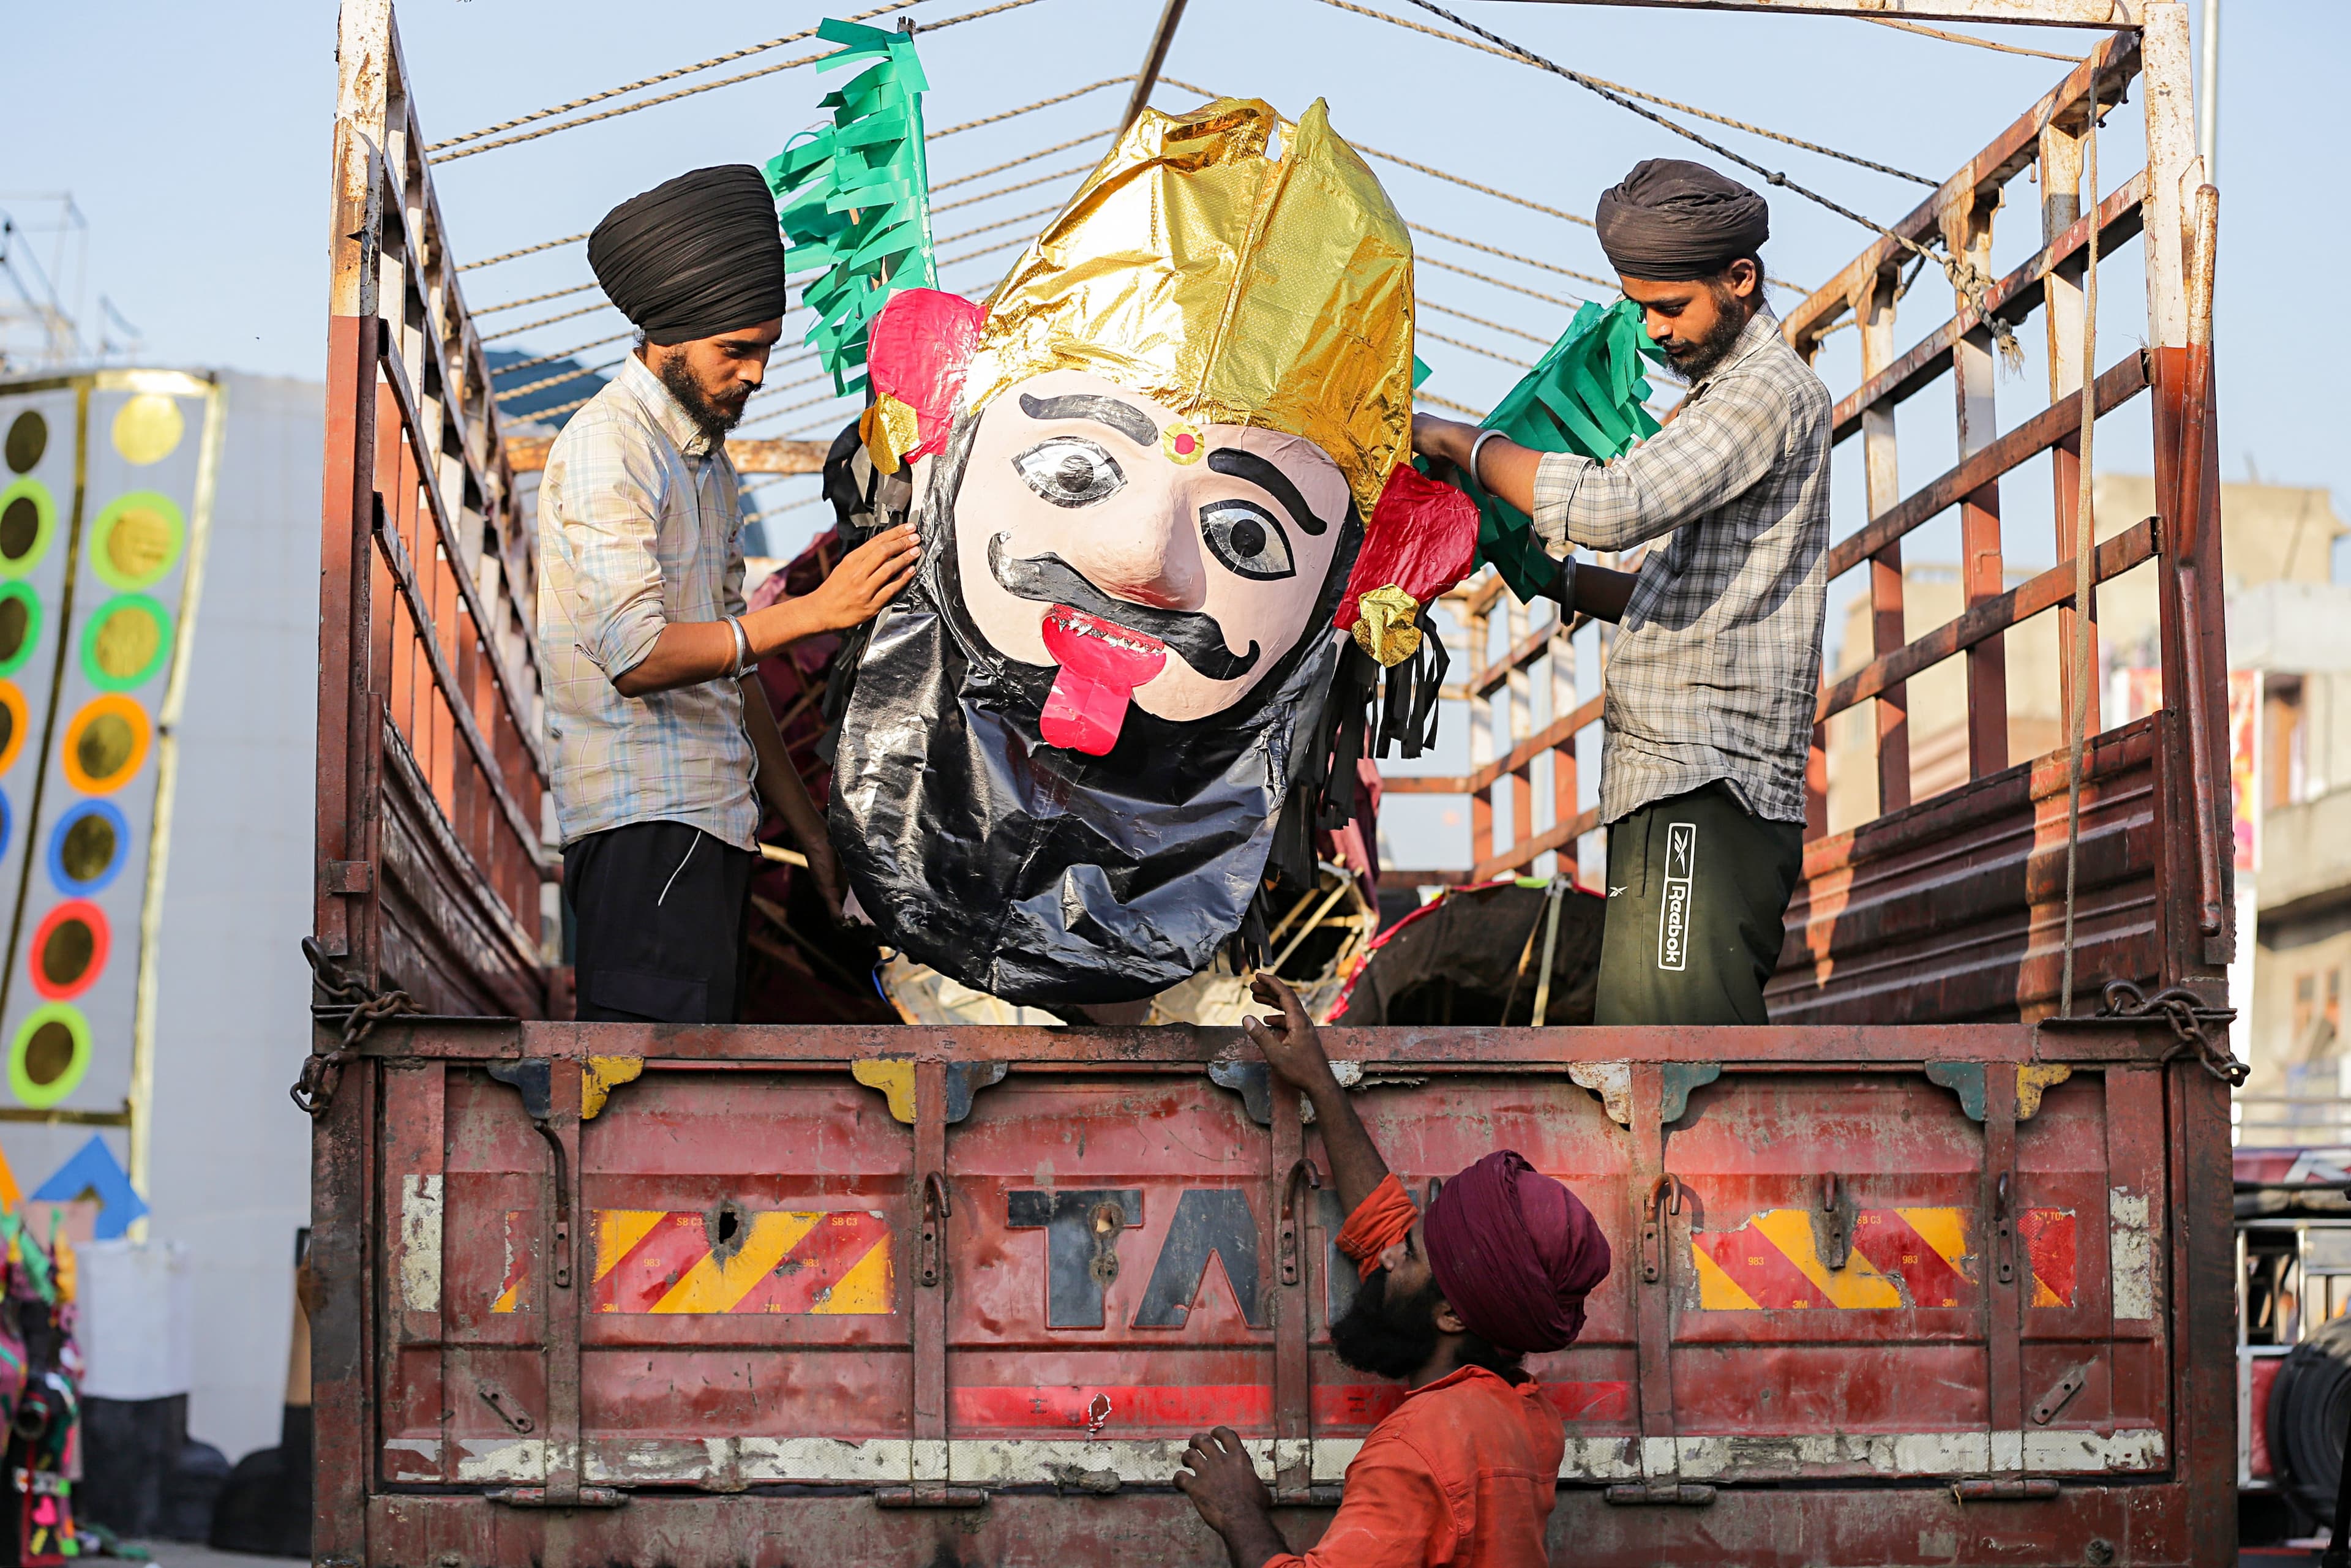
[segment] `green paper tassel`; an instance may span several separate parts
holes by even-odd
[[[899,33],[828,18],[818,36],[845,47],[818,63],[820,72],[851,66],[860,73],[820,100],[833,114],[831,126],[796,136],[763,170],[775,197],[790,270],[826,269],[803,288],[802,302],[818,314],[804,338],[842,395],[863,388],[869,323],[893,291],[935,286],[921,101],[927,84],[911,37]]]

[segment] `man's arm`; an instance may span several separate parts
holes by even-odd
[[[742,680],[745,727],[758,759],[757,783],[761,796],[783,819],[809,862],[808,869],[827,910],[837,924],[843,915],[838,868],[824,821],[792,762],[758,677],[754,673]]]
[[[1280,1018],[1244,1019],[1244,1031],[1261,1051],[1275,1076],[1308,1095],[1343,1212],[1353,1214],[1388,1176],[1388,1169],[1344,1092],[1333,1075],[1316,1030],[1291,987],[1273,974],[1261,970],[1252,979],[1252,994],[1259,1002],[1282,1009]]]
[[[1238,1436],[1228,1427],[1195,1436],[1173,1480],[1225,1542],[1232,1568],[1425,1568],[1429,1563],[1451,1561],[1459,1543],[1447,1499],[1425,1463],[1404,1443],[1374,1438],[1347,1470],[1345,1491],[1339,1509],[1317,1546],[1302,1555],[1292,1554],[1271,1518],[1271,1499]]]
[[[1732,380],[1710,384],[1708,396],[1685,403],[1672,424],[1605,465],[1565,453],[1540,454],[1496,435],[1479,455],[1477,478],[1481,487],[1531,517],[1538,534],[1555,549],[1566,540],[1596,549],[1625,550],[1713,510],[1761,480],[1780,451],[1786,413],[1761,384]],[[1428,415],[1414,416],[1415,450],[1467,468],[1477,428]]]
[[[910,525],[887,529],[849,554],[814,591],[739,617],[751,650],[746,668],[805,636],[857,626],[878,613],[909,580],[920,559],[920,539]],[[665,623],[644,655],[612,678],[622,695],[635,697],[721,678],[733,670],[737,651],[734,632],[724,621]]]

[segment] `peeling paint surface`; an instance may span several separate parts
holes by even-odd
[[[2116,1320],[2147,1320],[2156,1315],[2149,1202],[2146,1195],[2136,1195],[2118,1186],[2110,1192],[2110,1246],[2113,1315]]]
[[[1576,1062],[1568,1069],[1571,1081],[1600,1096],[1607,1115],[1620,1125],[1630,1126],[1631,1062],[1621,1061]]]
[[[401,1179],[399,1275],[402,1303],[409,1312],[436,1313],[441,1304],[444,1213],[444,1178],[441,1174],[404,1174]]]

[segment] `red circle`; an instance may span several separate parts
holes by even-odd
[[[1188,455],[1196,449],[1196,438],[1188,434],[1181,434],[1176,436],[1175,445],[1178,455]]]
[[[29,977],[37,992],[48,1000],[66,1000],[87,990],[103,972],[110,952],[110,934],[106,915],[96,904],[83,899],[59,903],[45,917],[35,933],[26,956]],[[47,977],[42,961],[51,935],[61,925],[77,918],[85,924],[93,940],[89,959],[78,976],[65,984],[55,983]]]

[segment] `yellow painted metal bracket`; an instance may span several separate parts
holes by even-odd
[[[645,1064],[641,1057],[590,1055],[583,1064],[580,1119],[583,1123],[595,1117],[603,1109],[612,1089],[639,1079]]]

